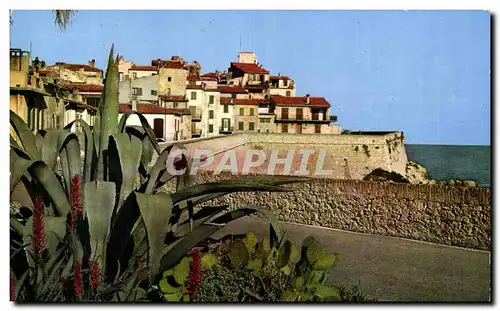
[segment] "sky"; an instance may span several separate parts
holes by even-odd
[[[64,33],[54,23],[52,11],[14,11],[10,42],[11,48],[31,49],[33,58],[37,56],[48,64],[58,62],[85,63],[94,58],[98,67],[104,69],[111,44],[115,43],[115,52],[140,65],[150,65],[152,59],[165,59],[177,54],[190,62],[196,60],[202,65],[202,72],[228,69],[230,61],[237,61],[238,51],[254,51],[260,63],[273,74],[287,75],[296,81],[298,96],[310,95],[324,97],[330,102],[332,114],[338,116],[338,124],[347,130],[380,131],[400,130],[404,132],[406,143],[419,144],[490,145],[490,13],[485,11],[79,11]]]

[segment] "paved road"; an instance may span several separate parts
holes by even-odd
[[[351,232],[285,223],[284,228],[290,235],[292,240],[299,245],[304,238],[311,235],[315,237],[326,247],[328,252],[342,253],[330,274],[330,280],[347,284],[359,284],[362,292],[381,301],[434,301],[449,302],[462,301],[485,302],[490,301],[490,253],[486,252],[390,237],[355,233]],[[269,225],[265,220],[254,217],[246,217],[231,223],[216,235],[223,235],[228,233],[241,234],[251,230],[260,236],[268,236]]]

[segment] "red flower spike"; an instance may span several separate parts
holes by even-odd
[[[15,296],[15,280],[13,276],[10,276],[10,300],[11,302],[15,302],[16,301]]]
[[[40,252],[44,249],[45,245],[44,217],[44,210],[43,201],[41,197],[36,197],[34,204],[32,235],[33,245],[35,258],[38,259]]]
[[[82,288],[81,269],[80,263],[77,261],[75,261],[74,264],[74,276],[73,285],[75,294],[77,297],[81,297],[83,289]]]
[[[201,274],[201,255],[199,250],[198,249],[194,249],[192,250],[191,259],[191,264],[188,281],[186,294],[193,296],[196,294],[196,289],[199,284],[201,280],[200,276]]]
[[[90,286],[92,290],[94,290],[98,288],[100,284],[100,267],[98,263],[96,262],[91,262],[91,269]]]
[[[78,175],[74,175],[71,181],[71,188],[70,195],[72,210],[72,226],[74,231],[76,228],[76,221],[78,214],[79,214],[83,212],[83,205],[81,195],[81,183],[80,176]]]

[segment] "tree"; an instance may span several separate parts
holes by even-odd
[[[70,24],[72,19],[74,15],[78,11],[74,10],[55,10],[51,11],[55,14],[55,24],[62,30],[60,31],[65,31],[68,25]],[[13,20],[12,15],[13,11],[11,9],[10,11],[10,25],[12,26],[14,21]]]

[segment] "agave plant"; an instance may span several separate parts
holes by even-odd
[[[194,247],[212,235],[228,222],[255,212],[271,215],[268,210],[251,205],[227,212],[227,206],[209,206],[209,200],[238,191],[289,191],[281,185],[305,180],[297,177],[252,177],[239,180],[194,185],[189,174],[191,160],[184,153],[174,164],[177,169],[186,169],[183,175],[172,174],[167,168],[166,161],[177,150],[186,149],[182,144],[173,144],[161,150],[150,126],[142,115],[134,112],[124,115],[118,123],[118,58],[113,59],[113,46],[110,52],[103,94],[93,129],[81,119],[71,122],[63,129],[45,129],[33,134],[23,120],[11,111],[10,123],[17,136],[11,137],[10,184],[11,199],[16,196],[29,196],[33,202],[32,212],[25,215],[11,215],[11,270],[14,299],[18,301],[40,301],[74,299],[78,301],[125,301],[145,299],[150,286],[159,282],[163,272],[173,267]],[[126,127],[127,119],[134,113],[140,118],[142,127]],[[176,192],[171,193],[161,191],[162,186],[177,178]],[[77,123],[83,130],[83,139],[79,139],[71,130]],[[278,225],[274,222],[273,229],[277,233],[274,243],[278,244],[282,236]],[[150,165],[154,152],[158,155],[156,162]],[[63,173],[56,173],[58,162]]]

